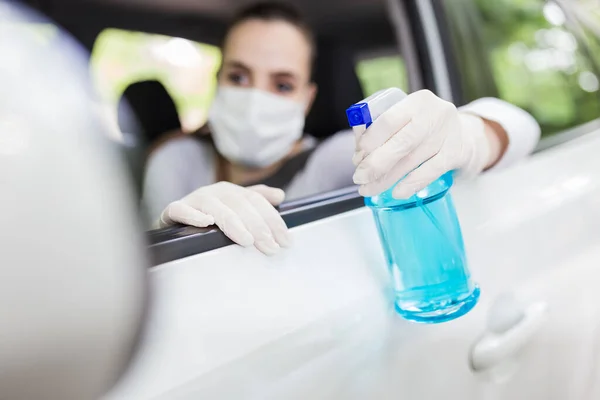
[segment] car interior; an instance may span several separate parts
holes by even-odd
[[[389,16],[388,2],[384,0],[319,1],[315,0],[307,1],[290,1],[304,14],[315,33],[318,53],[313,70],[313,78],[319,88],[317,96],[306,122],[305,131],[318,139],[322,139],[348,128],[345,113],[346,107],[367,96],[364,85],[357,75],[357,64],[361,59],[400,55],[396,32]],[[46,15],[76,38],[91,54],[100,34],[110,28],[134,32],[142,32],[186,39],[214,46],[220,45],[227,23],[235,10],[252,2],[247,0],[233,1],[189,1],[87,0],[83,1],[29,0],[29,4]],[[135,151],[128,151],[129,162],[139,194],[143,177],[144,155],[160,140],[160,133],[181,129],[175,117],[176,111],[167,91],[159,82],[149,80],[134,83],[126,88],[118,107],[118,121],[122,131],[134,136]],[[354,208],[363,204],[353,188],[341,191],[319,195],[282,205],[281,210],[289,226],[297,225],[298,215],[293,210],[311,206],[312,219],[333,207],[338,213],[345,210],[341,197],[350,196]],[[221,247],[230,243],[220,232],[178,227],[150,232],[150,244],[156,246],[182,236],[199,236],[198,242],[209,248]],[[431,77],[425,73],[425,83],[431,84]],[[162,262],[173,257],[164,255],[159,257]],[[387,82],[380,82],[381,88],[388,86]],[[415,6],[411,0],[407,6]]]
[[[315,31],[317,38],[318,56],[314,70],[314,79],[320,89],[313,108],[307,120],[306,131],[318,138],[324,138],[347,127],[344,111],[349,105],[364,97],[355,69],[356,58],[363,53],[382,51],[394,51],[397,47],[394,30],[387,15],[386,1],[355,0],[349,1],[296,1],[291,2],[301,10]],[[65,28],[91,52],[98,35],[106,28],[114,28],[180,37],[217,46],[220,44],[228,20],[234,11],[250,1],[189,1],[185,0],[165,1],[139,1],[135,0],[113,1],[88,0],[81,1],[31,0],[31,4]],[[142,125],[153,117],[150,110],[136,110]],[[146,99],[151,96],[159,99],[160,91],[145,93]],[[139,104],[131,104],[134,109]]]
[[[597,124],[595,107],[600,99],[590,90],[582,90],[575,74],[553,71],[551,78],[530,79],[518,84],[530,72],[525,64],[505,64],[514,52],[514,44],[527,39],[537,55],[555,53],[554,44],[538,42],[542,35],[533,35],[530,31],[548,32],[549,22],[540,18],[545,2],[527,1],[528,6],[511,2],[502,8],[508,19],[494,19],[499,9],[487,1],[464,1],[448,3],[432,2],[439,27],[442,51],[452,99],[457,106],[484,96],[496,96],[518,105],[532,113],[541,125],[544,138],[537,149],[547,148],[594,129]],[[304,14],[316,35],[317,55],[312,76],[319,89],[304,130],[320,140],[348,127],[344,110],[350,105],[379,89],[396,86],[408,91],[427,88],[441,96],[436,80],[436,64],[428,50],[429,42],[417,0],[405,0],[397,10],[399,2],[384,0],[288,0]],[[251,0],[205,1],[175,0],[26,0],[28,4],[46,15],[76,38],[91,55],[91,64],[101,38],[106,31],[139,32],[171,38],[181,38],[211,47],[215,65],[204,74],[212,78],[199,82],[206,87],[205,106],[212,99],[215,74],[220,55],[218,48],[229,20],[237,9],[252,2]],[[135,186],[140,193],[146,155],[159,141],[163,132],[180,130],[183,124],[177,120],[171,90],[167,90],[151,76],[143,76],[130,86],[119,88],[128,102],[119,104],[119,122],[122,130],[134,135],[133,146],[126,151]],[[314,219],[314,215],[330,215],[345,211],[345,196],[351,196],[353,207],[361,207],[362,201],[353,188],[338,192],[326,193],[281,205],[280,210],[289,226],[296,226],[300,213],[306,221]],[[205,250],[228,245],[228,239],[218,231],[174,227],[149,233],[151,246],[161,246],[179,239],[195,237]],[[499,59],[501,69],[484,59],[484,47],[491,44],[483,40],[483,34],[492,39],[505,59]],[[361,67],[362,61],[377,60],[391,57],[399,64],[385,71],[378,67],[365,74]],[[576,67],[589,75],[594,66],[590,59]],[[513,18],[519,24],[527,24],[529,30],[515,31]],[[194,120],[196,129],[205,122],[207,115],[201,115]],[[583,123],[588,125],[571,133],[561,131]],[[173,259],[173,254],[157,257],[163,260]],[[545,104],[559,95],[561,100]],[[135,115],[135,119],[128,119],[128,111]],[[575,102],[586,107],[574,107]]]

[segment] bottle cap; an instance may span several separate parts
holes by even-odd
[[[348,122],[351,127],[362,125],[370,125],[372,120],[369,108],[367,103],[361,102],[362,103],[357,103],[348,108],[346,112]]]

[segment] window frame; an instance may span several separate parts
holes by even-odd
[[[221,231],[217,228],[198,228],[180,225],[163,229],[150,231],[147,234],[149,245],[151,264],[155,266],[168,262],[224,247],[234,243]],[[324,193],[308,198],[282,204],[278,209],[288,228],[292,228],[322,219],[360,208],[364,205],[363,197],[359,195],[356,187],[349,187],[338,191]]]

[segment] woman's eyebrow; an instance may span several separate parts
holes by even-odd
[[[248,72],[252,69],[250,67],[239,61],[233,60],[231,61],[227,61],[225,64],[227,67],[241,69],[247,72]]]
[[[283,78],[294,79],[298,79],[298,75],[296,73],[287,71],[277,71],[279,72],[274,72],[270,74],[272,77],[277,78]]]

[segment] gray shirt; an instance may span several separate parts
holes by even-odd
[[[154,220],[158,219],[163,210],[168,204],[185,196],[199,187],[215,183],[216,178],[214,149],[209,145],[191,137],[182,137],[168,142],[151,156],[147,165],[144,189],[144,196],[149,215]],[[355,146],[354,133],[348,130],[337,133],[317,146],[308,159],[304,169],[295,175],[285,188],[288,200],[342,188],[353,185],[352,178],[355,169],[351,160]],[[540,138],[540,128],[535,119],[522,109],[498,99],[492,98],[482,98],[460,108],[461,112],[467,112],[498,123],[503,127],[509,138],[509,144],[501,160],[493,168],[503,168],[520,160],[532,152]]]
[[[215,183],[217,178],[215,151],[210,144],[192,137],[185,136],[170,140],[152,154],[147,162],[144,186],[144,203],[150,218],[155,222],[168,204],[185,196],[200,187]],[[353,132],[348,130],[340,132],[318,144],[309,139],[304,142],[307,147],[315,146],[303,169],[295,175],[284,189],[288,200],[300,198],[353,185],[352,178],[355,168],[351,160],[355,145]]]

